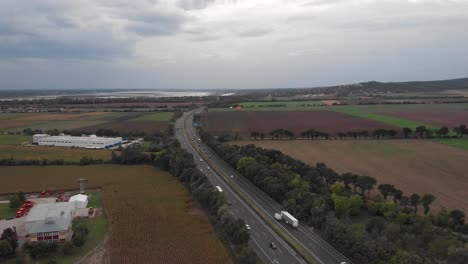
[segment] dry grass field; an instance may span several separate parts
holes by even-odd
[[[45,189],[74,189],[78,187],[75,180],[80,177],[85,177],[89,180],[88,188],[102,187],[103,193],[103,202],[108,220],[109,231],[108,238],[101,263],[189,263],[204,264],[233,263],[229,254],[217,237],[205,214],[196,213],[191,196],[181,184],[173,177],[167,173],[150,166],[135,166],[101,165],[80,167],[76,166],[20,167],[0,167],[0,193],[12,193],[20,190],[27,191],[39,191]]]
[[[111,151],[103,149],[95,149],[73,148],[62,147],[42,146],[32,146],[10,145],[0,145],[0,159],[8,159],[12,158],[18,160],[40,160],[44,159],[51,160],[55,160],[62,159],[67,162],[79,162],[82,157],[92,157],[95,159],[101,159],[106,161],[111,159]]]
[[[263,148],[279,150],[286,154],[312,165],[318,162],[323,162],[339,173],[352,172],[376,177],[379,183],[390,183],[401,189],[408,195],[414,192],[421,193],[431,193],[437,197],[432,208],[460,209],[468,214],[468,172],[467,167],[468,151],[425,140],[354,140],[310,141],[300,140],[293,141],[287,140],[281,141],[259,140],[257,141],[241,141],[231,143],[240,145],[253,144]]]

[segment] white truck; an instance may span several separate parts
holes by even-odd
[[[294,228],[297,228],[299,223],[298,220],[289,213],[286,211],[282,211],[279,213],[275,213],[274,215],[275,219],[280,220],[284,219],[286,223],[290,225]]]

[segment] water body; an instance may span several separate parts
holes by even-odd
[[[122,91],[88,91],[84,92],[70,91],[51,91],[50,94],[43,93],[39,95],[34,93],[32,90],[31,95],[28,95],[23,92],[19,95],[17,95],[10,93],[7,95],[0,95],[0,101],[20,100],[49,99],[54,99],[66,97],[76,97],[99,98],[135,98],[140,97],[153,98],[176,97],[196,97],[213,95],[218,93],[213,92],[203,91],[172,91],[150,90],[138,90],[126,91],[120,90]]]

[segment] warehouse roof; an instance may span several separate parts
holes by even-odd
[[[73,201],[83,202],[87,202],[88,200],[88,196],[86,195],[80,194],[76,194],[78,195],[71,196],[69,200],[69,202],[75,202]]]
[[[29,212],[25,220],[26,228],[27,233],[38,233],[60,231],[67,230],[71,224],[73,212],[75,209],[75,204],[66,202],[67,203],[58,203],[40,204],[33,207]]]

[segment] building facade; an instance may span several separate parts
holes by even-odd
[[[47,134],[37,134],[33,136],[33,144],[45,146],[75,147],[84,148],[102,149],[107,148],[111,148],[122,144],[122,138],[120,137],[113,138],[107,137],[98,137],[95,135],[77,137],[79,136],[69,136],[65,135],[57,136],[51,136]]]
[[[75,203],[63,202],[65,203],[56,203],[40,204],[33,207],[28,214],[25,220],[25,227],[27,236],[30,242],[36,242],[40,241],[49,242],[64,242],[71,239],[72,233],[71,226],[75,209]]]

